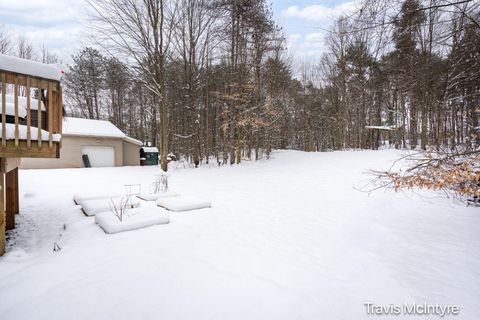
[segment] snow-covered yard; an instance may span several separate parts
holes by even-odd
[[[422,197],[413,194],[378,191],[370,195],[356,190],[369,179],[364,173],[369,168],[386,168],[400,155],[398,151],[310,153],[279,151],[268,161],[231,167],[170,170],[169,188],[182,194],[211,200],[213,208],[182,213],[170,213],[171,223],[108,236],[95,224],[94,217],[86,217],[72,201],[73,193],[85,191],[122,191],[122,184],[140,183],[147,189],[158,168],[139,167],[20,171],[21,213],[17,217],[17,229],[10,235],[8,253],[0,259],[0,319],[243,319],[352,319],[377,318],[366,314],[365,302],[386,305],[410,302],[458,305],[461,313],[454,319],[480,319],[480,209],[455,204],[446,199],[432,197],[433,193],[421,192]],[[53,253],[54,242],[63,249]]]

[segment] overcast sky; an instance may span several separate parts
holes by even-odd
[[[0,0],[0,24],[4,25],[7,30],[17,35],[25,35],[37,46],[45,45],[49,49],[55,52],[66,62],[70,62],[70,56],[84,46],[90,44],[85,41],[84,35],[89,33],[88,26],[83,20],[86,12],[84,0]],[[283,28],[288,40],[288,46],[296,61],[304,59],[314,59],[320,55],[323,49],[323,39],[324,33],[321,28],[328,28],[332,22],[333,18],[352,7],[354,1],[336,0],[313,1],[305,0],[272,0],[275,21]]]

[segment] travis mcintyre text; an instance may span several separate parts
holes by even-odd
[[[442,317],[449,315],[458,315],[460,311],[459,306],[455,305],[445,305],[422,303],[424,304],[410,303],[405,303],[402,305],[391,304],[389,305],[379,305],[372,303],[365,303],[364,305],[366,309],[367,315],[436,315]]]

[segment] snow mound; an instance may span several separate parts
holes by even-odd
[[[116,198],[108,198],[89,200],[84,200],[81,202],[82,210],[86,216],[93,216],[100,212],[109,211],[113,208],[113,204],[116,207],[120,207],[120,203],[123,201],[121,196]],[[135,197],[130,197],[128,206],[131,208],[136,208],[140,206],[139,200]]]
[[[122,221],[110,211],[98,213],[95,217],[95,221],[106,233],[111,234],[127,231],[129,231],[147,227],[160,224],[168,224],[170,221],[168,214],[163,210],[157,207],[142,207],[129,210],[127,214],[123,217]]]
[[[156,203],[159,206],[171,211],[178,212],[188,211],[193,210],[207,208],[211,207],[211,202],[205,200],[193,198],[183,197],[172,197],[170,198],[158,199]]]
[[[121,193],[102,193],[94,192],[96,193],[88,192],[86,193],[80,193],[74,194],[73,199],[73,200],[76,204],[81,205],[83,201],[88,200],[106,199],[106,198],[110,199],[111,198],[117,198],[121,197]]]
[[[159,199],[174,197],[178,197],[179,195],[178,193],[171,191],[165,191],[167,192],[151,193],[145,194],[143,193],[137,196],[139,198],[146,201],[155,201]]]

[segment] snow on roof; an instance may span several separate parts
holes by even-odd
[[[387,126],[365,126],[366,129],[370,129],[385,130],[392,131],[390,130],[395,130],[395,128]]]
[[[66,135],[89,136],[100,137],[125,138],[126,136],[124,133],[109,121],[101,120],[97,120],[77,118],[65,117],[63,123],[63,134]]]
[[[5,107],[6,115],[15,116],[15,99],[13,95],[5,95]],[[25,118],[27,115],[27,97],[18,97],[18,118]],[[30,107],[31,111],[38,111],[38,100],[31,98]],[[3,112],[3,105],[0,100],[0,114],[4,113]],[[42,101],[41,104],[42,111],[45,111],[45,107]]]
[[[15,105],[12,103],[6,102],[5,108],[6,114],[6,115],[13,116],[15,115]],[[17,111],[18,117],[21,118],[25,118],[27,114],[27,110],[21,106],[18,106]],[[3,104],[1,109],[0,107],[0,114],[3,114]]]
[[[14,140],[16,135],[15,134],[15,125],[11,123],[6,123],[6,139],[9,140]],[[23,125],[18,125],[18,136],[20,140],[27,140],[27,126]],[[44,141],[48,141],[49,139],[49,132],[44,130],[41,130],[41,140]],[[36,141],[34,140],[38,140],[38,130],[31,128],[31,140]],[[57,142],[61,140],[62,135],[60,134],[52,134],[52,141],[53,141]]]
[[[144,144],[140,141],[136,139],[126,136],[123,140],[139,146],[143,145]]]
[[[46,79],[60,81],[63,74],[61,69],[54,65],[45,64],[15,57],[2,54],[0,54],[0,70],[21,74],[25,75],[29,75]]]
[[[19,96],[18,97],[18,102],[19,108],[22,108],[27,109],[27,97]],[[33,110],[38,110],[38,100],[35,98],[30,98],[30,109]],[[15,97],[16,96],[7,94],[5,95],[6,99],[6,102],[9,103],[14,104],[15,98]],[[44,111],[46,110],[43,101],[41,101],[41,110]]]
[[[142,148],[144,152],[151,153],[157,153],[159,152],[158,148],[154,147],[141,147],[141,150]]]
[[[104,137],[115,138],[120,138],[125,141],[141,146],[142,142],[133,138],[127,136],[119,129],[113,124],[109,121],[67,117],[64,117],[63,124],[63,135],[78,136]]]

